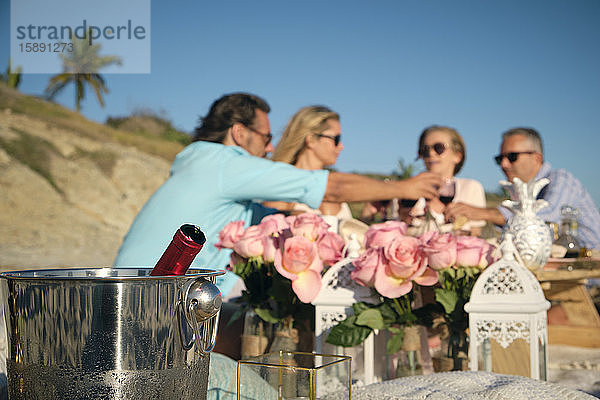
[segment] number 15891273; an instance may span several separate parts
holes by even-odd
[[[73,43],[63,42],[50,43],[40,42],[26,42],[24,43],[19,43],[19,48],[21,52],[32,53],[38,53],[49,52],[56,53],[73,52]]]

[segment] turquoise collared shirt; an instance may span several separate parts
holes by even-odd
[[[240,147],[200,141],[189,145],[177,155],[171,167],[169,178],[150,198],[136,217],[124,239],[114,263],[115,267],[136,266],[152,267],[158,260],[180,226],[187,223],[199,226],[206,235],[207,241],[191,266],[199,268],[222,269],[229,263],[230,249],[219,250],[214,245],[218,240],[218,234],[226,224],[232,221],[243,220],[246,226],[258,223],[265,216],[276,211],[265,207],[257,202],[267,200],[305,203],[312,208],[318,208],[324,197],[329,172],[322,170],[312,171],[299,169],[287,164],[252,156]],[[225,297],[239,278],[229,271],[225,276],[219,278],[216,283]]]

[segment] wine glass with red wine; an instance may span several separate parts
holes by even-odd
[[[454,179],[446,179],[443,183],[438,190],[439,200],[446,206],[451,203],[454,198],[455,194],[455,183]]]

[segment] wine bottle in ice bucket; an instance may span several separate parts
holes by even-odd
[[[183,224],[176,232],[172,240],[149,275],[154,276],[177,275],[184,275],[194,259],[203,246],[206,241],[205,235],[197,226],[189,224]]]

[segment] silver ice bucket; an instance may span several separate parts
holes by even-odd
[[[216,336],[222,294],[214,284],[215,278],[224,272],[192,269],[182,276],[150,277],[150,268],[84,268],[9,272],[1,274],[0,285],[8,342],[7,368],[9,399],[206,399],[210,355]]]

